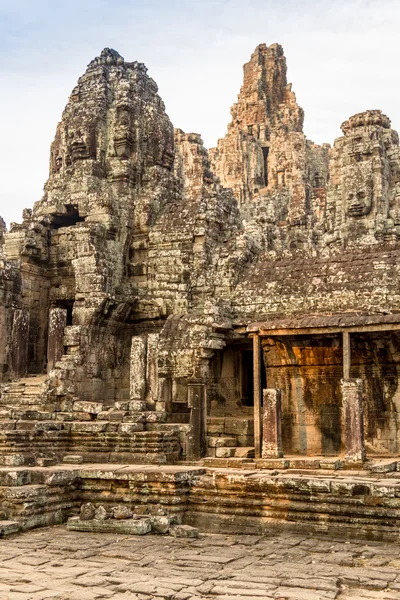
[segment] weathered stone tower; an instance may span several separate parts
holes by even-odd
[[[244,81],[225,137],[208,154],[199,135],[173,129],[155,85],[142,64],[126,62],[115,50],[106,49],[92,61],[70,96],[50,151],[50,171],[43,198],[8,233],[0,220],[0,358],[1,400],[0,461],[4,464],[30,464],[75,454],[87,461],[165,462],[212,457],[258,456],[261,452],[263,389],[265,401],[264,437],[284,426],[274,442],[264,438],[265,454],[340,455],[362,460],[365,452],[390,454],[398,451],[400,398],[398,390],[400,309],[399,296],[400,159],[398,139],[387,117],[375,109],[353,116],[342,125],[344,135],[331,146],[312,144],[303,134],[303,113],[286,78],[286,63],[281,45],[259,45],[244,68]],[[348,432],[348,421],[363,407],[357,430]]]

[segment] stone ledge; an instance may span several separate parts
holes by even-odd
[[[118,521],[114,520],[82,520],[78,517],[71,517],[67,523],[67,529],[73,531],[97,532],[106,533],[120,533],[134,535],[145,535],[151,532],[151,522],[150,518],[128,519]]]

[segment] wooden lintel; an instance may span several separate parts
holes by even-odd
[[[288,336],[307,335],[321,335],[342,333],[346,331],[349,333],[367,333],[395,331],[400,331],[400,323],[396,323],[394,324],[387,324],[365,325],[342,327],[334,326],[336,327],[323,327],[319,328],[315,327],[311,328],[287,329],[260,329],[258,333],[261,337]]]

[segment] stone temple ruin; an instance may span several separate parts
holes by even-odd
[[[368,110],[348,118],[334,146],[313,144],[303,133],[303,113],[286,78],[286,63],[282,46],[261,44],[244,67],[244,79],[225,137],[207,152],[199,135],[173,128],[155,84],[142,63],[127,62],[114,50],[106,49],[91,62],[69,98],[50,150],[50,171],[43,198],[23,213],[23,222],[7,229],[0,219],[0,485],[1,533],[56,522],[70,516],[82,502],[163,505],[186,523],[237,531],[259,531],[274,523],[339,526],[372,532],[395,532],[400,520],[400,474],[396,474],[400,440],[400,153],[398,136],[381,110]]]

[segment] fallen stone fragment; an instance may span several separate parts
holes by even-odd
[[[197,528],[187,525],[175,525],[170,528],[170,534],[175,537],[184,538],[198,538],[199,536],[199,531]]]
[[[112,519],[113,517],[113,511],[109,508],[101,505],[97,508],[95,512],[94,519],[99,520],[103,520]]]
[[[117,506],[110,509],[112,510],[113,518],[117,520],[130,519],[132,516],[132,512],[128,507],[122,506]]]
[[[86,503],[81,506],[80,515],[80,520],[85,521],[90,520],[95,518],[96,509],[94,505],[93,504],[89,502],[90,503]]]
[[[171,525],[171,518],[166,515],[164,516],[152,516],[150,517],[152,532],[159,534],[164,534],[168,533]]]
[[[130,535],[144,535],[150,533],[151,529],[151,523],[149,518],[116,520],[115,519],[107,520],[95,520],[95,519],[84,521],[77,517],[71,517],[67,523],[67,529],[73,531],[101,532],[102,533],[120,533]]]

